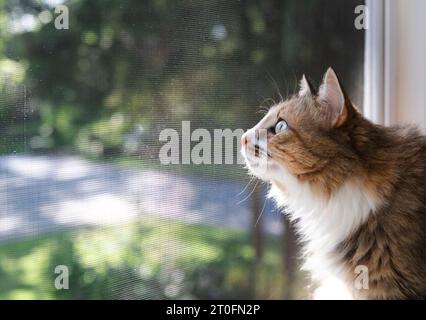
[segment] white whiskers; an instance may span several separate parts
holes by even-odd
[[[258,222],[259,222],[262,215],[266,206],[266,203],[268,199],[266,198],[263,205],[262,209],[259,215],[255,224],[255,228],[257,226]]]
[[[259,182],[259,180],[256,180],[256,182],[253,188],[249,194],[243,199],[236,204],[238,205],[245,201],[252,195],[256,188]]]

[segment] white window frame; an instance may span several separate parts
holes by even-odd
[[[368,8],[368,26],[365,37],[364,90],[364,106],[363,110],[366,117],[379,124],[388,125],[399,123],[416,123],[426,131],[426,31],[426,21],[423,17],[426,13],[426,1],[422,0],[365,0]]]

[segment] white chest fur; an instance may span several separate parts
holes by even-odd
[[[321,283],[329,281],[330,277],[340,278],[342,270],[336,260],[335,247],[344,240],[368,218],[369,214],[375,211],[379,201],[366,192],[359,181],[353,180],[346,182],[330,197],[326,198],[312,192],[311,188],[308,183],[301,182],[295,177],[281,170],[274,180],[285,187],[285,193],[273,183],[270,191],[269,196],[276,200],[277,204],[285,209],[291,220],[295,222],[300,237],[304,244],[303,253],[305,260],[304,269],[309,271],[314,279]]]

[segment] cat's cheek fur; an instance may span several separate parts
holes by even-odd
[[[269,196],[275,200],[278,206],[282,207],[291,220],[295,223],[296,229],[305,245],[303,254],[305,259],[304,268],[312,274],[313,279],[321,283],[327,283],[331,277],[344,280],[346,271],[342,269],[341,258],[335,249],[340,243],[346,239],[367,220],[370,214],[374,214],[375,210],[381,206],[381,200],[368,192],[359,179],[352,179],[347,181],[328,198],[321,194],[315,193],[308,182],[303,182],[283,168],[276,172],[271,184]]]

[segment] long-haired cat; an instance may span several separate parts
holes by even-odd
[[[331,278],[339,279],[351,293],[353,298],[364,299],[421,299],[426,297],[426,137],[413,127],[386,127],[374,124],[365,118],[354,106],[343,89],[334,71],[330,68],[326,73],[318,92],[306,78],[302,77],[300,90],[298,94],[272,107],[263,119],[242,137],[242,150],[249,172],[271,184],[270,194],[285,211],[295,226],[303,246],[304,267],[311,272],[313,279],[324,282]],[[260,165],[262,159],[266,161],[264,166]]]

